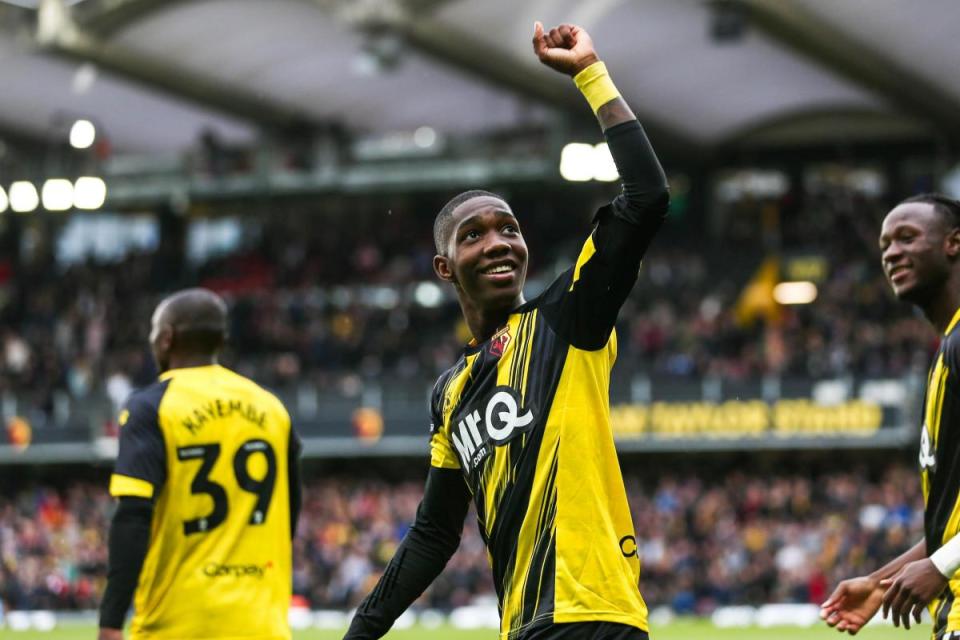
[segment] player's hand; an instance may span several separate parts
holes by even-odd
[[[943,591],[948,582],[928,557],[907,564],[893,577],[881,581],[880,585],[886,589],[883,599],[883,614],[885,619],[890,612],[895,627],[903,624],[904,628],[909,629],[911,615],[918,624],[921,620],[921,614],[924,608]]]
[[[98,635],[98,640],[123,640],[123,633],[121,629],[99,628]]]
[[[599,60],[590,37],[584,30],[574,25],[562,24],[545,33],[542,23],[536,21],[534,27],[533,44],[534,52],[543,64],[555,70],[573,77],[582,70]]]
[[[821,606],[820,617],[830,626],[835,628],[839,631],[855,635],[876,613],[882,604],[884,588],[880,586],[880,580],[868,577],[859,577],[842,581],[836,588],[830,596]]]

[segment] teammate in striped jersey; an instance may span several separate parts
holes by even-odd
[[[883,607],[884,615],[892,615],[894,624],[910,628],[911,617],[918,623],[923,607],[928,607],[934,621],[932,637],[936,640],[960,639],[960,536],[960,422],[960,254],[960,202],[937,194],[926,194],[907,199],[891,211],[884,220],[880,237],[883,269],[896,297],[917,306],[943,338],[930,369],[925,395],[919,461],[924,505],[924,539],[898,558],[869,575],[842,581],[822,607],[821,616],[834,628],[854,635]]]

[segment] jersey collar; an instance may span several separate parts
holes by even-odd
[[[168,380],[178,373],[186,371],[195,371],[219,369],[222,366],[218,364],[211,364],[209,365],[204,365],[192,367],[186,367],[170,369],[159,375],[158,380],[163,381]]]

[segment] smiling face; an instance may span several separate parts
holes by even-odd
[[[435,269],[439,277],[454,284],[462,298],[472,306],[481,311],[508,309],[522,303],[522,291],[526,276],[528,252],[517,221],[509,206],[501,199],[489,196],[477,196],[462,203],[453,210],[445,254],[436,256],[434,262]]]
[[[939,293],[950,276],[957,257],[960,252],[960,231],[939,214],[932,204],[913,202],[899,205],[888,214],[883,223],[879,242],[883,269],[894,293],[899,299],[923,306]]]

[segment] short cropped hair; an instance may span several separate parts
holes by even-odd
[[[960,227],[960,201],[938,193],[924,193],[904,199],[900,204],[919,203],[923,203],[932,205],[935,211],[952,227]]]
[[[506,202],[503,197],[495,193],[484,190],[476,189],[463,192],[455,196],[447,202],[436,216],[433,229],[436,250],[438,255],[445,255],[450,231],[452,223],[452,215],[455,209],[465,202],[477,197],[492,197]]]

